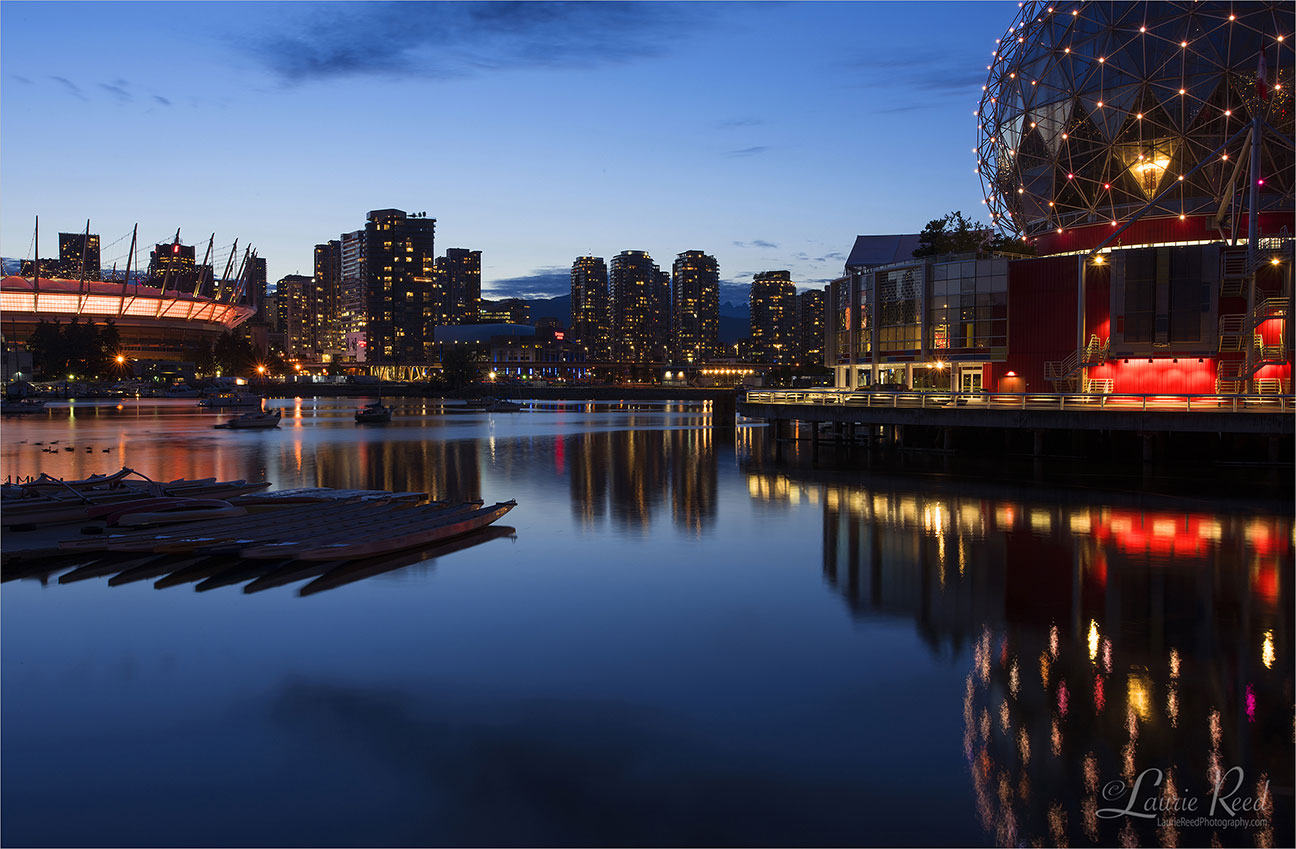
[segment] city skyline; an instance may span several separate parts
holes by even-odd
[[[801,288],[820,286],[838,274],[851,241],[860,232],[914,230],[951,208],[981,211],[971,138],[904,134],[910,120],[962,126],[976,105],[985,66],[977,38],[949,38],[958,48],[930,57],[923,45],[946,34],[982,31],[988,57],[1002,11],[997,5],[945,5],[938,21],[917,7],[881,4],[737,5],[525,5],[526,14],[470,4],[264,5],[229,7],[201,3],[161,7],[105,4],[65,7],[7,4],[3,10],[4,131],[0,174],[7,187],[0,252],[15,259],[29,253],[32,218],[39,213],[50,232],[78,230],[88,216],[103,239],[105,267],[125,248],[113,242],[139,221],[143,244],[181,228],[185,243],[249,241],[270,264],[269,278],[311,273],[313,245],[354,228],[364,209],[427,209],[446,243],[483,251],[483,296],[553,297],[568,292],[571,258],[639,249],[663,258],[696,248],[716,256],[723,270],[720,301],[741,301],[754,273],[787,267]],[[397,168],[342,167],[365,159],[366,139],[388,122],[395,127],[381,157]],[[37,75],[36,50],[56,39],[67,56],[56,75]],[[894,32],[887,49],[858,59],[860,32]],[[72,113],[94,136],[41,133]],[[780,62],[768,62],[750,45],[778,33]],[[408,39],[396,52],[366,49],[399,27]],[[345,103],[353,124],[318,119]],[[146,39],[148,51],[103,47]],[[65,9],[76,9],[78,27],[59,24]],[[617,215],[616,196],[627,189],[635,195]],[[616,43],[617,50],[588,49],[586,43]],[[148,175],[170,172],[171,189]]]

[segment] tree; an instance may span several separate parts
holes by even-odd
[[[1035,250],[1019,240],[995,232],[992,228],[968,218],[960,211],[954,211],[938,219],[930,220],[919,235],[920,246],[912,252],[915,257],[937,256],[945,254],[972,252],[982,253],[998,251],[1033,254]]]
[[[480,374],[480,368],[473,355],[466,347],[455,346],[444,350],[442,357],[442,372],[445,379],[451,388],[458,390],[477,380]]]

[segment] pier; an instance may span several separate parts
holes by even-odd
[[[861,442],[870,447],[920,448],[953,451],[1002,447],[1016,439],[1029,438],[1033,455],[1044,456],[1051,433],[1069,433],[1071,453],[1081,453],[1092,440],[1138,437],[1143,461],[1165,460],[1168,439],[1215,438],[1207,456],[1218,459],[1253,459],[1274,462],[1291,461],[1291,437],[1296,431],[1296,397],[1289,395],[1150,395],[1067,393],[983,393],[831,390],[793,391],[751,391],[736,405],[739,415],[767,420],[782,439],[789,423],[809,426],[811,442],[821,442],[820,424],[834,425],[828,439],[847,444]]]

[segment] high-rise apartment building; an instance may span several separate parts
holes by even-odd
[[[762,363],[789,363],[794,360],[797,341],[796,332],[796,288],[787,270],[756,273],[751,289],[750,303],[751,338],[754,356]]]
[[[297,359],[312,359],[316,348],[315,329],[316,302],[314,278],[302,275],[286,275],[277,282],[275,296],[278,330],[283,336],[284,352],[287,356]]]
[[[315,310],[315,334],[317,347],[326,352],[339,352],[344,344],[340,321],[339,308],[341,289],[341,240],[331,240],[314,247],[313,281]]]
[[[622,362],[643,362],[666,360],[666,345],[669,334],[669,275],[659,270],[646,251],[624,251],[612,259],[609,269],[612,347],[613,359]]]
[[[433,309],[445,318],[433,324],[470,324],[478,321],[481,302],[481,252],[460,248],[448,248],[445,255],[436,259],[434,272],[439,303]]]
[[[796,295],[796,324],[798,339],[796,359],[801,365],[824,365],[825,328],[825,309],[826,299],[825,290],[813,289]]]
[[[523,325],[531,325],[531,307],[523,299],[515,298],[508,298],[499,300],[482,299],[479,311],[478,321],[485,324],[504,323]]]
[[[365,309],[365,230],[341,234],[340,242],[340,276],[338,302],[338,331],[345,338],[349,334],[365,332],[367,320]]]
[[[246,284],[243,301],[247,305],[255,308],[257,312],[254,321],[265,323],[267,320],[264,302],[268,283],[266,262],[265,258],[257,256],[254,252],[249,259],[246,274]]]
[[[681,362],[692,363],[702,362],[715,355],[718,347],[719,315],[719,272],[716,258],[695,249],[678,254],[672,269],[671,345],[672,357]]]
[[[367,359],[372,362],[401,363],[421,362],[427,358],[427,348],[432,341],[427,322],[434,305],[433,284],[435,261],[434,245],[435,219],[408,215],[398,208],[369,211],[365,230],[364,265]]]
[[[59,253],[59,275],[67,279],[95,281],[101,280],[100,237],[96,234],[90,234],[82,233],[58,233]]]
[[[588,360],[607,361],[611,356],[611,342],[609,320],[608,269],[602,257],[584,256],[576,258],[571,271],[571,340],[583,348]]]
[[[157,244],[149,257],[148,273],[153,286],[171,290],[192,291],[195,281],[195,247],[177,243]],[[60,252],[62,252],[62,238],[64,234],[60,234]]]

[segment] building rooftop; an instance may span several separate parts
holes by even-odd
[[[861,235],[857,237],[846,263],[847,268],[863,268],[903,261],[913,259],[913,251],[919,247],[919,234],[896,234],[894,235]]]

